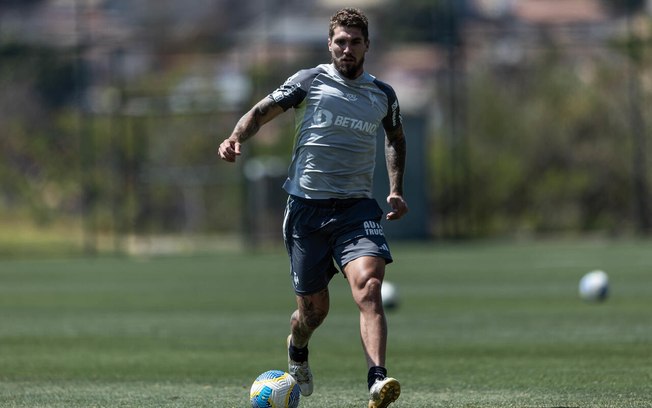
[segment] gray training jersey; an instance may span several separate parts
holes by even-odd
[[[269,96],[285,110],[294,107],[296,115],[294,150],[288,176],[283,187],[289,194],[310,199],[347,198],[362,197],[371,198],[373,173],[375,165],[376,139],[380,125],[386,130],[394,130],[401,125],[399,106],[394,90],[388,85],[365,73],[354,80],[346,79],[338,73],[333,64],[323,64],[313,68],[299,71]]]

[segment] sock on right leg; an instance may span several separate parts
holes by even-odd
[[[308,347],[299,348],[295,347],[290,341],[289,352],[290,359],[296,362],[303,362],[307,361],[308,357]]]

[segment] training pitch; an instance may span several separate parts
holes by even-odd
[[[402,382],[402,396],[392,407],[514,407],[518,408],[597,407],[652,407],[652,241],[561,241],[533,243],[393,244],[394,263],[388,267],[387,278],[397,285],[402,305],[388,315],[390,330],[388,361],[390,373]],[[0,407],[158,407],[248,408],[248,390],[254,378],[268,369],[287,370],[285,344],[294,299],[289,280],[287,257],[281,249],[259,253],[229,253],[193,256],[0,261]],[[366,407],[366,367],[359,342],[357,309],[340,274],[331,283],[331,314],[311,342],[311,363],[315,380],[315,394],[301,400],[300,407],[327,408]],[[577,287],[582,274],[598,268],[609,273],[611,294],[607,301],[596,305],[578,300]]]

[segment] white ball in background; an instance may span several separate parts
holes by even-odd
[[[599,270],[595,270],[584,275],[579,282],[579,295],[582,300],[597,302],[603,301],[607,298],[609,290],[609,282],[608,275],[603,271]]]
[[[393,282],[383,281],[381,288],[381,295],[384,308],[391,310],[397,308],[399,304],[399,299],[397,286]]]

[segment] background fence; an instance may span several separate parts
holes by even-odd
[[[217,159],[216,147],[248,108],[299,69],[328,61],[326,42],[328,19],[339,5],[336,1],[185,2],[165,1],[42,1],[0,2],[0,129],[2,152],[0,176],[0,255],[26,254],[49,247],[71,252],[167,250],[165,237],[175,237],[170,247],[211,248],[243,242],[252,246],[278,242],[285,195],[281,188],[292,149],[292,112],[265,126],[235,166]],[[365,1],[372,28],[367,70],[395,86],[408,130],[409,167],[405,185],[411,215],[399,224],[387,225],[388,235],[405,239],[448,239],[553,234],[649,235],[651,228],[649,146],[652,97],[652,8],[647,1],[534,0],[506,1]],[[379,201],[387,194],[384,163],[380,155],[376,185]]]

